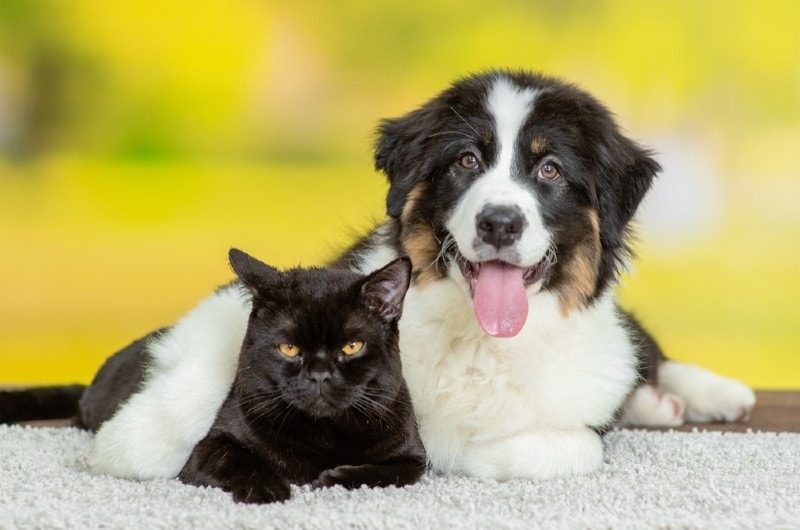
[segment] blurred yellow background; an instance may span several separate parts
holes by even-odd
[[[386,183],[372,170],[371,147],[376,121],[410,111],[461,75],[491,67],[538,69],[577,82],[609,105],[631,136],[654,148],[665,170],[642,210],[638,259],[621,292],[624,301],[655,334],[672,358],[692,361],[761,388],[800,388],[800,3],[793,1],[559,1],[287,2],[257,0],[70,0],[1,0],[0,5],[0,383],[88,382],[105,357],[139,336],[171,322],[231,276],[226,261],[227,248],[235,245],[277,266],[321,264],[382,218]]]

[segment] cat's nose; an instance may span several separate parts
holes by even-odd
[[[311,370],[307,375],[307,379],[313,382],[316,382],[320,387],[326,383],[330,380],[330,373],[325,370]]]

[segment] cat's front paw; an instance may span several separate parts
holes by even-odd
[[[235,502],[254,504],[262,504],[276,502],[281,502],[289,499],[291,494],[289,483],[287,481],[277,477],[271,477],[267,478],[254,476],[251,480],[237,480],[227,488],[231,493]]]
[[[366,483],[365,478],[365,466],[342,465],[335,468],[326,470],[321,473],[318,478],[311,483],[312,488],[333,487],[331,486],[340,485],[348,489],[355,489]]]

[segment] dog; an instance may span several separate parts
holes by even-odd
[[[630,236],[633,216],[660,169],[651,152],[624,135],[608,110],[586,91],[555,78],[527,72],[494,70],[463,78],[414,111],[379,124],[374,166],[388,178],[387,220],[330,265],[370,273],[402,254],[411,258],[414,274],[400,322],[402,363],[431,467],[440,472],[503,480],[515,478],[540,479],[590,473],[603,463],[602,433],[619,424],[676,426],[684,422],[745,421],[756,400],[746,385],[692,365],[666,360],[656,342],[634,318],[616,303],[614,289],[631,258]],[[248,311],[234,288],[221,289],[173,327],[144,342],[151,360],[142,385],[98,431],[89,461],[95,471],[136,478],[177,475],[195,443],[205,435],[230,387]]]
[[[675,426],[684,422],[739,421],[746,419],[756,399],[745,385],[690,365],[667,361],[653,338],[614,301],[614,286],[632,255],[629,244],[632,217],[660,168],[650,153],[623,135],[606,108],[584,91],[550,77],[519,72],[495,71],[462,79],[417,110],[380,125],[375,165],[390,181],[386,207],[390,220],[345,255],[345,263],[363,271],[376,268],[395,255],[408,254],[414,265],[414,282],[401,325],[403,363],[430,463],[438,470],[496,479],[543,478],[591,472],[602,463],[601,433],[616,423]]]

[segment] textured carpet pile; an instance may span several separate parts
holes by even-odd
[[[72,428],[28,428],[0,425],[0,529],[54,528],[254,528],[365,529],[491,528],[800,528],[800,434],[615,431],[606,436],[606,462],[598,472],[586,477],[540,481],[513,480],[508,482],[428,475],[419,484],[405,488],[345,490],[340,488],[313,491],[306,487],[292,489],[292,499],[281,504],[255,506],[236,504],[221,490],[191,487],[172,480],[137,482],[90,474],[82,463],[91,443],[91,434]]]

